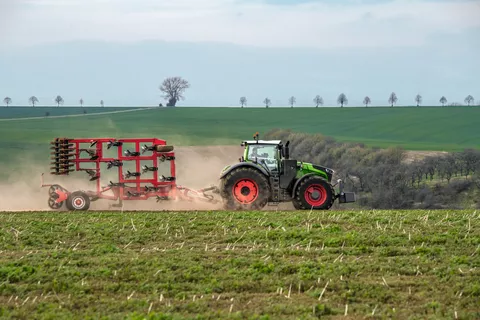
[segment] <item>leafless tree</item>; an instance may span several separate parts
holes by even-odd
[[[399,100],[398,99],[395,93],[393,92],[392,92],[388,100],[388,101],[391,105],[392,108],[394,104],[397,104],[395,103]]]
[[[317,109],[319,105],[323,105],[324,102],[322,97],[319,95],[318,95],[313,99],[315,100],[313,100],[316,106]]]
[[[296,102],[296,98],[293,96],[292,95],[289,99],[289,103],[291,106],[292,109],[293,107]]]
[[[271,101],[268,97],[264,99],[263,103],[265,104],[266,108],[267,108],[270,106],[271,102]]]
[[[59,104],[63,104],[64,100],[63,99],[60,95],[57,95],[56,99],[55,97],[55,102],[56,102],[58,107],[61,105]]]
[[[348,104],[348,100],[345,94],[343,93],[341,93],[337,99],[337,103],[341,105],[341,107],[342,107],[347,104]]]
[[[247,102],[247,98],[243,96],[243,97],[240,98],[240,102],[242,109],[244,106],[244,104],[245,106]]]
[[[83,107],[84,101],[82,97],[79,101],[81,106],[82,107]]]
[[[37,97],[36,96],[32,96],[29,98],[29,102],[33,105],[31,106],[35,107],[35,103],[38,103],[39,101]]]
[[[164,93],[163,97],[168,100],[167,107],[175,107],[177,102],[181,99],[184,100],[183,94],[186,89],[190,87],[188,81],[180,77],[170,77],[165,79],[160,87],[160,91]]]
[[[447,100],[445,96],[442,96],[439,101],[442,105],[442,106],[446,106],[445,105],[447,102]]]
[[[10,104],[11,104],[12,100],[10,97],[5,97],[3,101],[7,106],[7,109]]]
[[[468,106],[471,106],[469,105],[474,103],[474,99],[473,96],[469,95],[465,98],[464,102],[467,103]]]
[[[102,99],[100,102],[101,107],[104,107],[104,102]]]
[[[366,96],[363,101],[363,105],[364,103],[367,108],[369,103],[370,104],[371,103],[371,99],[367,96]]]
[[[415,98],[415,102],[417,103],[417,107],[419,107],[419,106],[422,102],[422,96],[419,94],[417,94]]]

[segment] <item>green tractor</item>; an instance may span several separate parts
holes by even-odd
[[[355,202],[355,193],[343,191],[343,182],[338,179],[339,193],[336,195],[332,181],[334,170],[322,166],[295,160],[289,158],[289,140],[284,146],[281,140],[260,140],[257,132],[253,140],[243,141],[241,145],[245,147],[244,154],[240,159],[239,163],[225,167],[220,174],[220,185],[219,192],[223,200],[226,209],[233,210],[260,210],[268,204],[277,205],[282,202],[292,202],[294,207],[298,210],[329,210],[337,198],[341,204]]]

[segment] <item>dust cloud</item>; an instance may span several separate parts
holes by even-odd
[[[40,188],[42,172],[45,184],[58,184],[72,192],[78,190],[96,190],[96,182],[90,182],[86,173],[82,172],[74,172],[67,176],[55,176],[49,174],[49,159],[44,160],[23,155],[14,160],[18,168],[22,168],[11,173],[6,180],[0,181],[0,211],[52,211],[48,206],[48,187]],[[227,165],[237,162],[243,151],[240,146],[175,147],[177,185],[187,187],[194,190],[204,188],[213,185],[218,186],[218,180],[221,170]],[[173,210],[220,210],[222,206],[221,202],[215,204],[198,201],[191,202],[181,201],[162,201],[157,203],[155,198],[143,201],[123,201],[123,208],[110,207],[119,202],[101,199],[91,203],[90,210],[150,210],[154,211]],[[117,170],[113,169],[108,171],[102,169],[102,175],[101,186],[107,186],[110,180],[116,183],[116,174]],[[169,164],[168,160],[161,165],[168,167],[159,168],[165,176],[169,175]],[[124,166],[124,172],[132,168]],[[64,205],[61,210],[66,210]],[[216,199],[220,200],[216,194]]]

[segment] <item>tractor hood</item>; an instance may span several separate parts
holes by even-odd
[[[322,176],[330,182],[331,182],[333,175],[335,172],[333,169],[319,165],[310,163],[302,162],[298,162],[298,165],[300,169],[303,173],[304,174],[314,173]]]

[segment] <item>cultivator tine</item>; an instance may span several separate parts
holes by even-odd
[[[127,195],[130,197],[140,197],[144,194],[140,193],[127,191]]]
[[[123,164],[121,161],[117,160],[112,160],[114,161],[109,161],[107,164],[107,169],[110,169],[115,166],[115,167],[119,167],[124,165]]]
[[[146,152],[147,151],[155,151],[155,146],[149,146],[145,145],[141,147],[142,151],[142,154]]]
[[[110,149],[112,146],[117,147],[122,146],[123,144],[123,142],[112,140],[108,142],[107,145],[107,149]]]
[[[100,174],[97,174],[97,172],[93,170],[88,169],[84,171],[90,176],[89,182],[90,181],[95,181],[99,179],[100,178]]]
[[[53,161],[51,164],[55,166],[50,167],[51,172],[49,173],[56,175],[65,175],[71,172],[76,171],[71,169],[74,165],[74,163],[71,163],[71,157],[75,157],[75,149],[74,144],[69,142],[69,139],[65,138],[57,138],[50,142],[52,151],[50,154]]]
[[[175,160],[175,157],[173,156],[168,156],[162,155],[158,158],[160,162],[170,161]]]
[[[169,200],[169,198],[165,196],[156,196],[156,201],[157,203],[161,201],[165,201]]]
[[[124,179],[129,179],[131,177],[137,177],[141,176],[141,173],[139,172],[133,172],[127,171],[126,175],[125,173],[124,175]]]
[[[140,156],[140,152],[132,152],[128,150],[127,150],[125,151],[124,152],[125,156],[127,157],[131,157]]]
[[[174,177],[166,177],[162,175],[161,176],[161,180],[163,181],[167,181],[169,182],[174,181],[177,179]]]
[[[96,149],[79,149],[80,154],[81,152],[85,152],[89,154],[90,158],[90,160],[97,160],[99,157],[98,152],[97,154]]]
[[[149,167],[145,165],[142,168],[142,173],[157,171],[158,171],[158,167]]]

